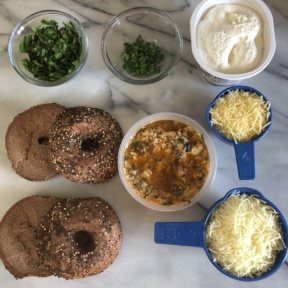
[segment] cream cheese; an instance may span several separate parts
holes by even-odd
[[[223,4],[212,7],[199,22],[197,28],[197,46],[201,57],[206,64],[211,68],[219,72],[231,74],[235,74],[248,72],[256,68],[262,59],[264,46],[263,35],[263,26],[260,16],[251,8],[243,5],[235,4]]]

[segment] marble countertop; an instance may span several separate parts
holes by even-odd
[[[262,92],[271,102],[273,111],[273,122],[269,133],[260,141],[255,144],[256,170],[256,180],[240,181],[237,172],[234,149],[220,141],[214,136],[205,121],[205,111],[207,106],[218,93],[225,88],[210,85],[201,78],[191,51],[189,23],[192,12],[200,1],[188,0],[155,1],[149,0],[106,1],[94,0],[48,0],[44,1],[32,0],[0,0],[0,164],[0,219],[15,202],[29,195],[50,195],[66,197],[86,197],[99,196],[108,201],[115,209],[121,221],[123,232],[123,242],[119,255],[111,266],[102,273],[95,276],[77,280],[66,280],[54,277],[40,278],[31,277],[16,281],[0,261],[0,287],[4,288],[93,287],[141,288],[154,287],[164,288],[213,287],[229,288],[244,287],[248,284],[225,277],[209,261],[203,249],[199,248],[159,245],[154,243],[154,223],[158,221],[200,221],[210,206],[232,188],[241,187],[251,187],[260,191],[281,210],[288,220],[288,195],[287,191],[288,177],[288,96],[288,59],[287,55],[288,39],[288,1],[270,0],[263,1],[269,6],[274,18],[277,47],[273,60],[265,70],[258,75],[241,83],[255,88]],[[208,192],[198,203],[182,211],[169,213],[158,212],[144,207],[134,200],[124,188],[118,175],[105,184],[91,185],[73,183],[59,176],[45,182],[30,182],[18,176],[13,172],[5,151],[5,134],[10,121],[19,113],[36,104],[54,102],[72,107],[82,105],[104,109],[117,119],[125,132],[138,120],[150,114],[164,111],[181,113],[194,119],[202,125],[211,136],[217,152],[218,166],[215,180]],[[100,48],[102,33],[107,23],[116,14],[134,6],[150,6],[166,11],[174,18],[183,34],[184,42],[184,49],[178,65],[168,77],[157,83],[143,87],[124,83],[112,75],[102,60]],[[74,78],[66,83],[56,87],[46,88],[35,86],[26,82],[18,76],[9,63],[7,48],[9,37],[16,24],[22,19],[32,13],[44,9],[58,9],[74,15],[84,26],[89,39],[89,55],[83,70]],[[273,288],[288,287],[288,259],[273,276],[259,282],[248,283],[250,287]]]

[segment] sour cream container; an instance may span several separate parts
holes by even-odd
[[[202,77],[213,85],[226,86],[236,85],[242,81],[242,80],[250,78],[258,74],[266,68],[272,59],[274,55],[276,47],[273,18],[269,9],[265,3],[261,0],[203,0],[195,9],[191,17],[190,22],[191,43],[193,56],[198,64]],[[216,5],[220,5],[223,4],[240,4],[252,8],[258,13],[261,18],[263,26],[263,34],[264,48],[262,60],[256,68],[248,72],[236,74],[228,74],[216,71],[210,67],[205,63],[200,55],[197,43],[197,26],[199,22],[209,9]]]

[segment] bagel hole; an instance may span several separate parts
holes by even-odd
[[[100,145],[97,139],[98,138],[89,137],[87,137],[83,139],[80,145],[80,149],[86,151],[94,151],[98,149]]]
[[[95,243],[91,233],[90,233],[86,231],[79,231],[74,234],[74,239],[78,246],[81,252],[85,254],[85,253],[92,252],[95,248]]]
[[[41,144],[48,145],[49,143],[49,137],[45,136],[41,137],[39,137],[38,140],[38,144],[43,145]]]

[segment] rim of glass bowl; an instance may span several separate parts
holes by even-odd
[[[122,183],[124,187],[133,198],[139,203],[149,208],[157,211],[170,212],[182,210],[187,208],[193,205],[201,199],[206,193],[212,185],[216,175],[217,169],[217,157],[215,148],[213,144],[212,140],[204,128],[197,122],[191,118],[187,116],[181,114],[170,112],[162,112],[158,113],[152,114],[141,119],[131,126],[124,136],[121,143],[118,154],[118,169],[120,178]],[[163,120],[172,120],[180,122],[191,126],[203,135],[204,141],[207,147],[209,155],[210,163],[210,167],[208,175],[206,180],[204,184],[197,194],[193,197],[189,203],[185,203],[174,205],[169,206],[154,204],[146,200],[140,196],[135,192],[133,190],[128,182],[124,173],[124,155],[127,148],[130,142],[138,131],[142,128],[151,123],[156,122]]]
[[[38,86],[49,87],[60,85],[74,77],[83,67],[86,61],[88,54],[88,38],[82,25],[75,17],[65,12],[57,10],[47,9],[49,10],[44,10],[38,11],[29,15],[19,22],[13,30],[10,37],[8,44],[8,54],[10,63],[14,69],[20,77],[28,82]],[[13,51],[13,44],[15,37],[19,35],[23,31],[25,26],[31,21],[41,16],[48,15],[46,14],[55,15],[59,15],[67,18],[76,22],[80,31],[81,35],[79,35],[82,39],[82,58],[78,66],[72,73],[61,79],[51,82],[39,80],[33,77],[32,73],[30,77],[28,76],[20,70],[15,62]]]
[[[163,79],[171,73],[180,59],[182,53],[183,47],[183,37],[181,32],[173,18],[167,14],[167,13],[151,7],[135,7],[126,10],[114,16],[109,22],[105,28],[102,36],[101,45],[101,49],[102,57],[106,65],[113,74],[123,81],[131,84],[142,85],[147,84],[151,84],[159,81]],[[142,78],[136,79],[130,78],[118,72],[118,70],[114,68],[113,64],[111,62],[107,53],[107,36],[109,32],[119,23],[118,19],[126,16],[130,14],[134,14],[134,12],[150,12],[157,15],[168,22],[174,31],[179,44],[174,60],[168,68],[160,74],[156,74],[156,76],[148,79],[140,79]]]

